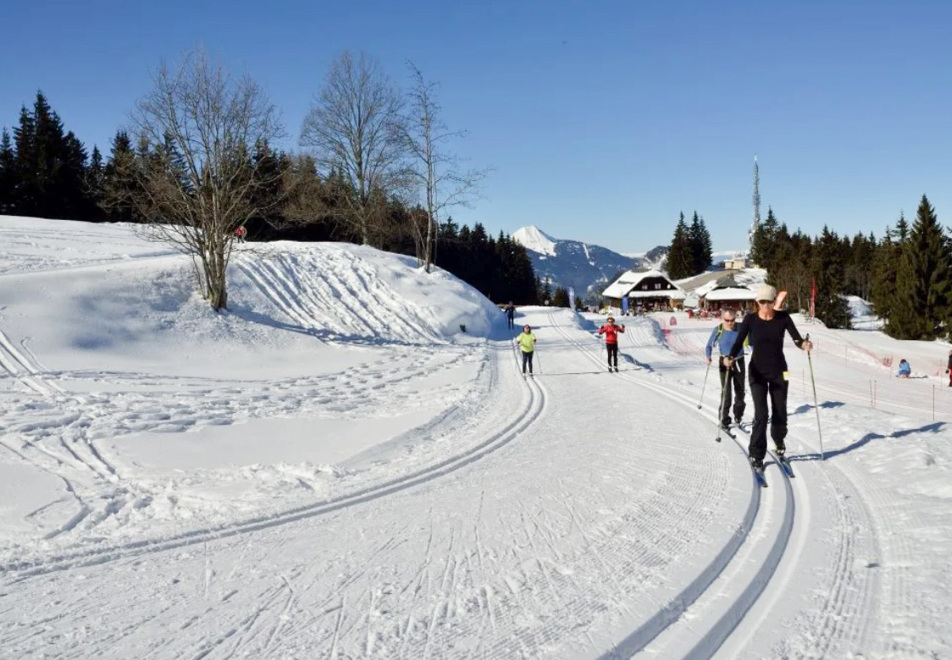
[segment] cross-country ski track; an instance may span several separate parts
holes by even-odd
[[[822,462],[807,433],[813,409],[792,416],[788,444],[798,477],[791,482],[774,463],[767,466],[768,490],[756,487],[746,462],[745,433],[714,443],[716,388],[709,389],[703,412],[697,410],[696,359],[675,354],[659,341],[660,330],[649,318],[631,322],[622,339],[622,373],[606,374],[601,344],[566,311],[538,310],[519,320],[533,325],[540,340],[534,378],[522,379],[511,341],[493,341],[480,348],[483,374],[476,382],[478,405],[451,410],[413,433],[466,448],[451,457],[354,492],[226,525],[198,528],[178,536],[103,544],[23,560],[3,567],[3,591],[30,591],[47,620],[70,616],[76,637],[55,642],[67,655],[94,657],[141,640],[161,640],[142,656],[425,657],[451,650],[457,657],[500,657],[545,655],[690,657],[783,655],[788,648],[832,657],[864,646],[882,599],[906,598],[902,584],[882,585],[864,558],[879,556],[880,528],[853,479],[828,462]],[[22,656],[39,652],[50,642],[40,626],[4,631],[4,647]],[[759,624],[779,615],[790,622],[784,637],[761,635]],[[11,371],[30,364],[4,335],[5,367]],[[810,544],[822,545],[827,566],[803,565],[798,559]],[[258,271],[255,280],[278,301],[278,278]],[[427,519],[401,517],[411,502],[426,502]],[[150,599],[131,595],[142,578],[157,586]],[[684,412],[675,419],[654,419],[652,410],[670,410],[672,400]],[[804,615],[791,605],[790,591],[801,593]],[[580,440],[579,427],[601,429]],[[298,301],[291,314],[307,318]],[[25,369],[41,384],[39,369]]]
[[[195,289],[189,260],[136,238],[128,228],[2,217],[0,231],[10,252],[0,267],[0,608],[0,657],[189,657],[584,658],[945,657],[950,648],[947,547],[951,534],[948,433],[952,396],[943,372],[948,347],[942,342],[896,342],[878,332],[834,331],[797,316],[801,333],[811,332],[818,408],[805,355],[786,342],[791,374],[788,451],[796,477],[788,478],[768,453],[765,490],[756,485],[745,458],[753,407],[748,394],[745,426],[716,443],[717,369],[706,372],[702,349],[716,321],[676,313],[622,318],[620,373],[607,373],[603,341],[593,333],[605,316],[538,307],[520,308],[513,331],[486,298],[440,270],[424,275],[413,259],[340,243],[240,245],[229,270],[229,311],[211,315]],[[523,378],[514,335],[528,322],[539,338],[533,377]],[[912,379],[891,376],[900,356],[913,362]]]

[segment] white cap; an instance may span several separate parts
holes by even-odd
[[[775,300],[777,296],[777,291],[775,287],[765,284],[758,288],[755,295],[755,299],[758,301],[769,301],[771,302]]]

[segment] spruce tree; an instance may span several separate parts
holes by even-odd
[[[16,154],[13,148],[13,143],[9,132],[4,128],[0,137],[0,214],[17,214],[17,197],[19,178],[17,170]]]
[[[917,216],[909,232],[909,237],[901,256],[896,282],[896,303],[894,312],[887,327],[888,333],[896,338],[930,340],[943,334],[945,322],[949,315],[950,291],[950,275],[949,238],[939,223],[935,211],[924,194],[917,211]]]
[[[48,218],[85,219],[90,209],[89,197],[85,185],[86,155],[84,147],[72,132],[67,133],[59,116],[52,109],[42,92],[38,93],[31,113],[24,106],[21,110],[19,126],[15,130],[16,169],[19,181],[16,208],[18,214]]]
[[[695,210],[689,232],[689,240],[691,252],[692,271],[692,275],[706,271],[711,264],[712,253],[711,239],[702,219]]]
[[[771,272],[777,268],[776,257],[778,242],[779,223],[773,212],[769,206],[767,218],[757,226],[753,236],[752,255],[752,260],[754,264]]]
[[[841,244],[837,235],[825,226],[813,252],[813,270],[815,274],[816,287],[815,316],[831,328],[850,328],[850,319],[849,306],[843,295],[845,276]]]
[[[14,130],[14,148],[16,155],[15,170],[18,178],[15,200],[15,214],[20,215],[35,215],[38,192],[37,172],[38,168],[35,144],[36,128],[33,116],[25,107],[21,107],[18,126]]]
[[[689,230],[684,218],[684,214],[681,212],[667,256],[667,271],[670,278],[675,280],[687,278],[694,274]]]
[[[870,300],[876,314],[886,322],[885,331],[890,334],[889,324],[896,308],[896,284],[902,252],[908,237],[908,226],[902,214],[895,229],[887,227],[883,240],[877,247],[874,257],[873,272],[870,293]]]
[[[112,141],[110,157],[104,169],[102,187],[104,196],[102,204],[110,222],[142,222],[142,218],[133,202],[135,189],[138,184],[136,169],[141,166],[141,161],[133,149],[131,140],[126,132],[118,131]]]

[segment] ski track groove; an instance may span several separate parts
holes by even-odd
[[[140,556],[289,523],[302,519],[341,510],[403,490],[450,473],[505,446],[543,415],[548,403],[544,387],[532,379],[527,379],[524,386],[529,398],[507,427],[488,441],[468,452],[400,479],[343,496],[338,499],[289,510],[276,515],[214,530],[205,529],[160,543],[124,544],[92,552],[55,557],[47,564],[0,566],[2,572],[16,571],[20,574],[15,581],[50,572]],[[861,498],[853,495],[853,504],[861,505],[857,509],[849,504],[843,489],[851,489],[854,494],[860,492],[842,470],[837,474],[845,483],[830,486],[844,498],[835,500],[836,556],[833,576],[816,631],[815,650],[822,655],[845,651],[850,642],[864,637],[869,622],[850,614],[859,614],[867,608],[871,597],[869,581],[865,581],[866,589],[855,589],[856,560],[855,537],[850,530],[872,519]],[[517,632],[515,638],[478,647],[480,657],[505,657],[513,652],[513,642],[522,647],[524,654],[533,655],[531,649],[543,647],[549,642],[558,641],[558,632],[564,632],[564,623],[550,624],[531,631],[531,639],[526,639],[510,616],[513,608],[506,607],[506,594],[495,594],[487,584],[476,590],[476,605],[484,615],[479,620],[479,626],[490,625],[493,630],[504,628]],[[281,592],[288,596],[281,613],[287,615],[296,598],[287,577],[281,576],[284,585],[277,587],[267,605],[259,609],[208,647],[204,648],[196,658],[224,651],[223,646],[226,642],[232,647],[228,655],[240,654],[259,634],[268,636],[263,651],[269,650],[286,622],[276,615],[278,621],[269,625],[267,632],[255,631],[255,625]],[[644,546],[615,549],[616,554],[603,556],[604,549],[580,527],[577,513],[568,505],[567,517],[582,535],[607,577],[613,580],[621,605],[626,588],[615,579],[614,567],[619,566],[617,556],[630,556],[623,566],[630,569],[639,565],[652,565],[654,552],[677,553],[679,549],[675,534],[666,537],[653,547]],[[549,529],[549,534],[540,534],[552,550],[552,528],[523,510],[522,530],[536,557],[537,566],[546,584],[545,594],[533,594],[541,601],[560,600],[566,587],[578,591],[578,585],[571,576],[554,576],[541,558],[530,530]],[[375,595],[372,590],[368,596],[370,603],[366,616],[347,616],[345,590],[366,572],[357,572],[328,597],[322,607],[335,598],[341,599],[338,607],[321,613],[321,618],[336,610],[337,614],[328,649],[331,658],[341,653],[341,636],[356,629],[362,620],[367,620],[374,606]],[[98,452],[83,432],[77,441],[91,453],[88,460],[78,456],[64,441],[63,446],[78,467],[85,467],[100,479],[116,475],[116,471]],[[778,537],[772,555],[776,555],[772,568],[763,566],[757,580],[762,590],[771,579],[792,537],[807,533],[794,527],[800,522],[791,512],[781,524],[792,528]],[[626,369],[627,373],[616,375],[665,395],[692,409],[697,403],[673,387],[633,375]],[[427,626],[423,657],[429,657],[434,639],[438,634],[440,613],[445,621],[450,615],[451,601],[447,599],[434,605]],[[470,563],[471,555],[447,556],[440,590],[444,595],[453,593],[458,583],[457,569]],[[419,570],[414,598],[423,589],[427,595],[432,594],[429,573],[431,546],[428,542],[426,555]],[[897,601],[910,602],[901,570],[893,573],[890,596]],[[554,322],[555,328],[599,365],[603,362],[579,342],[573,340]],[[729,626],[721,621],[715,628],[723,643],[737,625],[736,621]],[[476,562],[483,569],[484,556],[476,521]],[[788,499],[787,511],[794,506],[790,479],[783,476]],[[407,648],[409,634],[405,633],[400,641],[399,657],[413,651]],[[758,590],[741,609],[738,622],[760,595]],[[368,625],[365,649],[369,656],[374,650],[373,640],[369,637],[372,627]],[[650,502],[642,519],[653,521],[651,507],[661,507],[661,502]],[[908,556],[908,541],[900,540],[897,545],[898,554]],[[693,501],[684,507],[686,517],[703,502]],[[712,582],[724,569],[724,565],[715,571],[713,563],[708,570]],[[524,589],[516,593],[509,594],[509,598],[522,601],[528,591]],[[911,647],[893,646],[889,652],[911,651]],[[406,620],[404,630],[408,631],[415,625],[412,616]],[[517,372],[520,366],[514,343],[509,342],[513,349]],[[760,489],[756,489],[758,501],[750,522],[759,510]],[[643,641],[642,648],[661,632],[663,628]],[[709,582],[693,598],[700,598],[711,582]],[[394,541],[392,537],[377,553],[381,552]],[[60,456],[50,455],[51,460],[62,463]],[[689,601],[678,614],[682,614],[691,606]],[[801,481],[803,470],[799,470],[797,481]],[[19,454],[4,442],[4,446],[12,452]],[[682,600],[683,592],[671,602]],[[743,533],[749,538],[750,527]],[[708,657],[707,651],[697,657]],[[247,547],[254,536],[249,535]],[[493,370],[496,360],[490,360]],[[684,479],[676,474],[671,478]],[[528,424],[520,424],[528,417]],[[690,517],[683,524],[691,524]],[[531,580],[526,574],[525,583]]]
[[[241,261],[238,266],[260,289],[270,299],[303,327],[316,332],[327,341],[335,343],[335,337],[349,340],[370,338],[380,341],[389,334],[397,334],[406,342],[424,344],[443,344],[447,341],[429,330],[420,309],[411,306],[409,316],[406,309],[395,306],[396,294],[375,276],[372,268],[360,259],[330,252],[325,258],[335,263],[348,258],[348,272],[352,273],[356,283],[337,277],[333,269],[325,269],[318,276],[295,255],[278,255],[252,262]],[[314,320],[316,315],[310,310],[334,310],[338,327],[327,328],[317,325]],[[360,319],[356,326],[352,319]]]
[[[21,439],[24,450],[16,453],[23,461],[50,472],[48,457],[57,464],[88,472],[94,477],[91,481],[77,474],[72,490],[87,500],[103,502],[106,508],[97,515],[87,517],[82,529],[91,529],[129,504],[148,502],[161,495],[163,485],[151,486],[121,478],[116,469],[98,449],[90,436],[109,437],[161,428],[165,424],[187,429],[211,410],[215,417],[236,422],[239,413],[251,417],[266,417],[278,414],[286,407],[305,408],[320,404],[322,397],[313,393],[327,383],[357,404],[355,414],[370,406],[369,389],[384,384],[391,387],[426,376],[433,368],[434,361],[444,361],[449,357],[458,363],[473,359],[459,350],[448,355],[419,355],[399,369],[380,360],[379,369],[360,382],[352,382],[346,374],[296,378],[270,385],[264,388],[282,390],[286,393],[277,404],[256,390],[250,395],[237,396],[235,388],[204,389],[205,397],[195,397],[193,392],[173,395],[180,403],[161,413],[155,409],[154,399],[147,394],[119,394],[112,397],[98,396],[78,408],[66,398],[57,405],[25,408],[41,418],[34,422],[21,422],[7,430]],[[448,405],[446,421],[457,424],[466,406],[464,401],[457,401],[455,392],[436,393],[438,397],[458,406]],[[47,537],[52,538],[77,529],[78,520]],[[378,384],[366,383],[373,378],[380,380]],[[399,404],[405,408],[409,401],[400,400]],[[477,396],[475,389],[468,397]]]
[[[871,626],[870,616],[861,616],[872,606],[875,581],[858,572],[857,529],[871,530],[874,553],[879,557],[877,533],[870,509],[861,496],[861,492],[844,471],[832,464],[825,464],[823,470],[816,470],[807,476],[823,479],[834,493],[833,525],[837,540],[834,546],[835,559],[831,568],[832,578],[826,586],[823,604],[818,613],[812,613],[806,627],[802,625],[797,629],[811,648],[810,655],[816,654],[820,657],[839,656],[854,652],[856,648],[862,648]],[[811,532],[808,527],[811,506],[810,487],[797,489],[807,510],[795,519],[787,545],[804,543]],[[780,656],[803,654],[803,648],[792,646],[792,639],[782,643],[775,651]],[[778,476],[782,476],[786,488],[790,491],[792,482],[778,465]],[[787,569],[786,581],[792,579],[793,569]],[[791,433],[787,439],[798,439],[799,433]],[[802,469],[795,480],[803,482]],[[705,649],[698,657],[708,657]],[[749,430],[743,430],[744,435],[749,438]],[[905,648],[904,652],[912,652],[912,648]],[[802,446],[809,445],[801,439]]]
[[[685,613],[689,607],[707,592],[744,544],[758,542],[749,535],[755,519],[760,516],[760,491],[751,478],[751,498],[747,512],[740,524],[741,536],[735,535],[700,575],[650,619],[620,642],[605,657],[630,656],[644,649],[648,644]],[[794,513],[792,490],[787,480],[785,513],[780,532],[766,562],[761,568],[755,580],[741,595],[731,608],[730,615],[719,620],[704,638],[708,646],[694,648],[713,654],[729,636],[756,601],[779,564],[792,532]],[[636,377],[629,368],[624,373],[615,375],[679,402],[697,415],[695,403],[683,393],[663,384]],[[553,318],[552,325],[569,341],[596,363],[602,363],[597,354],[572,338]],[[640,561],[654,561],[650,556],[640,555]],[[632,334],[628,343],[637,344],[638,339]],[[637,328],[639,338],[646,336],[641,328]],[[645,341],[646,346],[656,346],[656,341]],[[672,552],[675,545],[667,545],[664,549]],[[654,520],[653,516],[642,516],[641,520]],[[672,535],[668,538],[669,544],[674,544],[675,539]],[[702,653],[699,657],[708,657]]]
[[[489,438],[467,451],[402,477],[327,501],[292,508],[275,515],[256,518],[210,530],[204,529],[158,540],[139,541],[103,548],[54,556],[33,563],[22,561],[0,566],[0,570],[16,580],[74,567],[92,565],[143,554],[187,546],[218,538],[226,538],[239,534],[289,523],[353,506],[418,485],[453,472],[501,448],[516,438],[537,420],[544,410],[545,396],[543,391],[536,383],[526,387],[529,395],[518,412],[501,431],[492,434]]]

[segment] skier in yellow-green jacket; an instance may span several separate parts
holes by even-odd
[[[529,324],[524,326],[522,333],[517,336],[515,341],[519,345],[522,352],[522,372],[525,377],[527,365],[529,374],[531,377],[533,370],[532,362],[536,337],[532,332]]]

